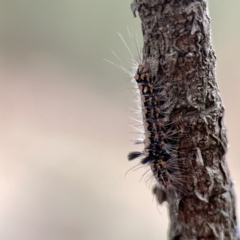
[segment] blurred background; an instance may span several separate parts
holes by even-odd
[[[134,42],[130,39],[127,29],[141,42],[140,18],[134,18],[129,7],[130,0],[113,1],[109,0],[94,1],[84,0],[0,0],[0,159],[0,240],[124,240],[167,239],[168,219],[166,205],[158,207],[152,195],[149,181],[141,179],[144,169],[126,173],[136,162],[129,163],[126,157],[129,151],[136,149],[131,141],[136,136],[128,125],[131,121],[128,116],[135,117],[129,108],[133,101],[132,86],[127,75],[122,71],[102,59],[108,59],[129,69],[131,57],[117,33],[119,31],[130,47],[134,52]],[[239,105],[240,73],[239,63],[240,55],[240,27],[239,0],[226,1],[210,0],[209,4],[214,48],[218,57],[217,66],[218,82],[226,110],[225,122],[227,126],[230,146],[227,159],[231,174],[236,183],[237,202],[240,207],[240,154],[239,150],[240,136],[240,109]],[[115,52],[124,63],[119,62],[111,51]]]

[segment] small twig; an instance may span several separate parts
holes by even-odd
[[[232,184],[225,160],[227,145],[226,130],[223,121],[224,109],[216,81],[215,68],[216,57],[212,47],[210,31],[210,23],[205,0],[133,0],[131,7],[135,17],[137,11],[142,23],[142,31],[144,40],[142,65],[138,70],[135,77],[138,84],[140,93],[143,97],[142,103],[143,118],[145,126],[145,149],[143,153],[145,157],[141,163],[149,164],[158,183],[154,190],[159,202],[167,201],[169,205],[170,221],[171,221],[169,239],[206,239],[217,240],[222,239],[233,240],[238,238],[235,208],[235,200]],[[148,104],[146,98],[147,96],[152,98],[156,102],[156,96],[162,97],[161,104],[166,104],[163,115],[157,115],[157,111],[162,110],[162,105],[154,108],[151,106],[158,106],[159,102]],[[159,134],[165,135],[170,133],[178,140],[166,140],[166,135],[159,141]],[[167,124],[165,130],[158,124]],[[161,90],[156,91],[155,86],[161,87]]]

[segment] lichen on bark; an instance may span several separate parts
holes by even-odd
[[[172,123],[178,132],[177,153],[181,176],[184,181],[183,190],[173,194],[166,189],[155,187],[154,192],[158,198],[160,203],[166,200],[169,206],[170,224],[169,239],[230,239],[237,239],[238,237],[235,209],[235,197],[233,191],[233,186],[226,163],[227,142],[226,129],[223,122],[224,109],[217,84],[215,71],[216,57],[212,47],[210,27],[210,19],[208,15],[206,2],[202,0],[133,0],[131,7],[135,17],[137,12],[142,22],[142,30],[144,42],[143,51],[143,60],[145,65],[159,84],[166,86],[171,90],[169,92],[173,107],[171,111]]]

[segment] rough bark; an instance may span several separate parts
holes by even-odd
[[[178,191],[169,191],[167,187],[162,187],[161,181],[154,191],[160,203],[166,200],[169,206],[170,224],[169,239],[197,239],[237,239],[237,226],[235,210],[235,199],[232,185],[225,158],[227,147],[226,130],[223,121],[224,109],[216,81],[215,67],[216,57],[212,47],[210,31],[210,20],[208,16],[206,2],[202,0],[133,0],[131,7],[135,17],[137,11],[142,23],[142,31],[144,40],[143,53],[144,66],[148,68],[153,78],[160,84],[169,89],[168,93],[173,105],[171,109],[172,125],[178,131],[176,145],[177,159],[180,171],[180,179],[184,181],[184,187]]]

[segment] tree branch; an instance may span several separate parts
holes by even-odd
[[[135,17],[137,11],[142,22],[142,30],[144,41],[142,63],[139,67],[135,77],[142,97],[141,102],[145,132],[144,148],[142,163],[150,166],[158,184],[153,188],[159,202],[168,201],[171,225],[169,235],[169,239],[212,239],[237,239],[237,227],[235,209],[235,200],[232,184],[225,159],[227,148],[226,130],[223,121],[224,109],[216,81],[215,67],[216,57],[212,48],[210,30],[210,20],[208,16],[206,2],[201,0],[133,0],[131,7]],[[134,153],[129,155],[130,160],[140,155]]]

